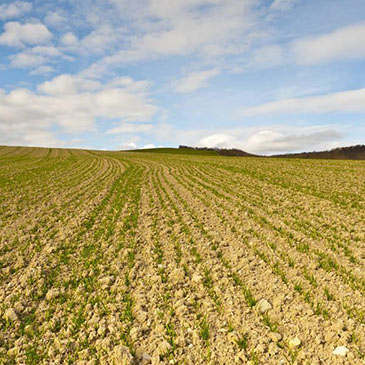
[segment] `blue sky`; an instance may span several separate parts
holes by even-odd
[[[361,0],[105,0],[82,1],[60,0],[4,1],[0,1],[0,144],[16,145],[119,149],[185,145],[228,148],[232,147],[263,154],[326,149],[365,142],[365,2]]]

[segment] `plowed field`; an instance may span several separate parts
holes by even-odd
[[[365,364],[365,163],[360,161],[292,160],[261,158],[235,158],[147,153],[130,153],[11,147],[0,147],[0,364],[346,364]]]

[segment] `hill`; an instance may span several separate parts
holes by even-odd
[[[260,156],[251,154],[241,150],[237,149],[223,149],[217,148],[197,147],[193,147],[180,145],[178,148],[159,148],[145,149],[127,150],[121,152],[127,152],[150,153],[162,153],[171,154],[194,155],[225,156],[248,157],[262,157]]]
[[[193,155],[198,155],[219,156],[218,152],[212,149],[199,149],[184,147],[180,147],[178,148],[158,148],[144,149],[140,149],[124,151],[123,152],[156,153],[176,154]]]
[[[179,150],[189,151],[193,151],[198,152],[198,151],[205,152],[213,152],[216,154],[223,156],[227,156],[246,157],[259,157],[261,156],[254,155],[238,149],[222,149],[218,148],[198,147],[194,147],[179,145]]]
[[[325,151],[319,151],[295,153],[282,154],[267,156],[262,156],[249,153],[239,149],[226,149],[202,147],[193,147],[181,145],[177,148],[161,148],[137,150],[133,150],[133,152],[165,153],[174,154],[201,155],[224,156],[247,157],[263,157],[286,158],[320,159],[352,160],[365,160],[365,145],[358,145],[346,147],[341,147]]]
[[[331,150],[325,151],[304,152],[300,153],[285,154],[275,155],[270,157],[291,158],[316,159],[326,159],[349,160],[365,160],[365,145],[357,145],[353,146],[336,148]]]
[[[232,148],[232,149],[211,148],[205,147],[193,147],[180,145],[179,150],[201,151],[212,152],[214,152],[219,155],[226,156],[247,157],[259,157],[261,156],[254,155],[241,150]]]

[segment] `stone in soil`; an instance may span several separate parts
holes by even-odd
[[[4,319],[8,320],[15,321],[18,319],[18,315],[16,313],[14,309],[10,308],[6,310],[4,315]]]
[[[332,353],[335,355],[344,357],[345,356],[346,356],[349,351],[349,349],[344,346],[339,346],[337,347],[336,347],[334,351]]]
[[[301,342],[299,338],[297,337],[293,338],[289,341],[289,348],[294,349],[298,348],[301,344]]]
[[[265,299],[261,299],[256,305],[257,308],[259,312],[263,314],[272,309],[272,305]]]

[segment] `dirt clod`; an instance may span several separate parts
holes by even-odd
[[[272,309],[272,305],[265,299],[261,299],[256,305],[259,312],[263,314],[267,312],[271,309]]]
[[[8,308],[5,312],[3,318],[4,316],[4,319],[13,321],[17,321],[18,320],[18,316],[16,312],[13,308]]]

